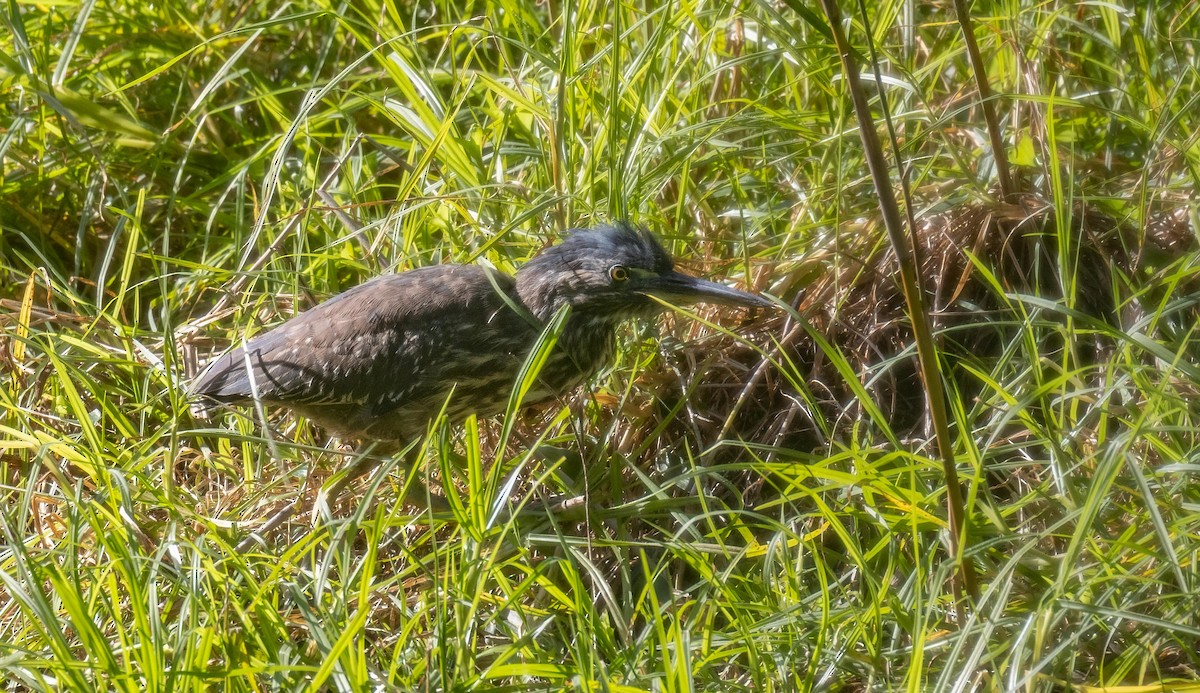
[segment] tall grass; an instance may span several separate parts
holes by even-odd
[[[208,356],[372,275],[440,262],[480,262],[510,271],[568,228],[626,216],[657,231],[690,268],[795,301],[804,291],[878,253],[883,231],[829,28],[805,3],[363,2],[338,4],[10,3],[0,10],[0,192],[0,664],[9,688],[557,690],[1062,689],[1146,685],[1182,691],[1200,676],[1195,298],[1195,248],[1142,243],[1165,226],[1194,230],[1198,155],[1195,8],[1182,4],[1010,2],[974,7],[972,16],[1017,180],[1053,208],[1045,237],[1058,265],[1017,291],[996,272],[998,257],[971,256],[972,275],[1005,310],[990,317],[1001,339],[994,352],[945,355],[954,455],[963,484],[982,596],[960,620],[953,611],[942,469],[928,436],[896,425],[870,394],[889,367],[803,329],[824,370],[775,347],[783,332],[711,311],[627,329],[617,366],[559,406],[458,428],[435,422],[409,468],[374,449],[338,450],[304,421],[270,409],[193,418],[184,384]],[[919,217],[990,199],[996,174],[960,27],[949,6],[877,1],[848,15],[850,37],[872,35]],[[747,383],[767,355],[776,363],[762,381],[812,416],[773,440],[754,439],[737,414],[700,405],[721,373]],[[1133,262],[1099,278],[1080,269],[1093,246],[1077,229],[1085,207],[1124,224]],[[344,466],[365,455],[383,462],[340,503],[320,493]],[[242,553],[234,545],[289,502],[302,512]],[[428,477],[448,495],[448,511],[406,502],[407,489]],[[584,494],[589,502],[557,514],[538,509],[543,499]],[[1098,294],[1116,303],[1115,321],[1086,309]],[[755,338],[750,349],[715,326]]]

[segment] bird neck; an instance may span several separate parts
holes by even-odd
[[[547,323],[563,310],[568,310],[557,344],[541,374],[540,380],[550,385],[551,394],[560,394],[574,387],[612,361],[615,354],[615,327],[630,316],[627,311],[615,310],[583,300],[581,290],[569,282],[562,282],[561,273],[545,270],[550,262],[547,252],[520,268],[516,276],[516,288],[519,299],[528,311],[543,324]]]
[[[521,303],[539,320],[544,323],[548,321],[563,308],[573,303],[571,294],[564,285],[543,274],[536,271],[531,266],[536,259],[520,269],[516,275],[516,289]]]
[[[542,376],[545,381],[551,383],[558,392],[564,392],[574,387],[612,362],[616,351],[615,322],[584,311],[572,311],[568,316]]]

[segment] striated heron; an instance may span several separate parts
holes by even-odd
[[[653,315],[663,309],[654,297],[673,304],[702,302],[763,307],[772,305],[763,298],[675,271],[670,256],[649,232],[623,224],[576,232],[523,265],[514,277],[473,265],[438,265],[375,278],[330,299],[218,358],[191,386],[194,396],[225,403],[261,402],[291,409],[335,434],[350,438],[405,441],[424,435],[429,421],[446,407],[447,417],[454,422],[472,413],[485,417],[503,412],[520,368],[550,319],[562,309],[569,310],[554,348],[523,403],[532,404],[564,394],[601,369],[614,356],[614,330],[623,319]]]
[[[763,298],[675,271],[671,257],[648,231],[623,224],[573,232],[560,244],[546,249],[520,268],[514,277],[478,266],[438,265],[375,278],[336,296],[216,359],[191,387],[193,395],[210,402],[237,403],[256,401],[289,408],[341,437],[406,442],[424,435],[431,419],[444,410],[452,422],[474,413],[484,418],[504,411],[525,361],[552,320],[563,314],[560,334],[522,404],[529,405],[565,394],[602,368],[615,355],[615,329],[623,320],[660,313],[664,304],[705,302],[753,307],[772,306]],[[328,490],[335,500],[348,483],[374,465],[351,471]],[[267,521],[259,532],[274,528],[294,512],[289,506]],[[250,546],[250,537],[238,549]]]

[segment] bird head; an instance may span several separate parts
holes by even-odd
[[[547,319],[564,305],[570,305],[572,310],[607,320],[615,320],[657,313],[663,307],[654,298],[673,304],[709,303],[744,306],[769,306],[773,304],[760,297],[676,271],[670,256],[654,236],[647,231],[623,223],[594,229],[573,231],[562,243],[545,250],[520,268],[517,274],[517,288],[523,302],[541,319]]]

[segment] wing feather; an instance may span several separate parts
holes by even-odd
[[[363,404],[381,410],[435,394],[458,369],[466,373],[477,368],[492,373],[520,364],[519,346],[535,340],[538,327],[511,308],[517,300],[513,277],[477,266],[439,265],[373,279],[330,299],[219,357],[193,384],[192,394],[222,402],[239,402],[255,398],[288,404]]]

